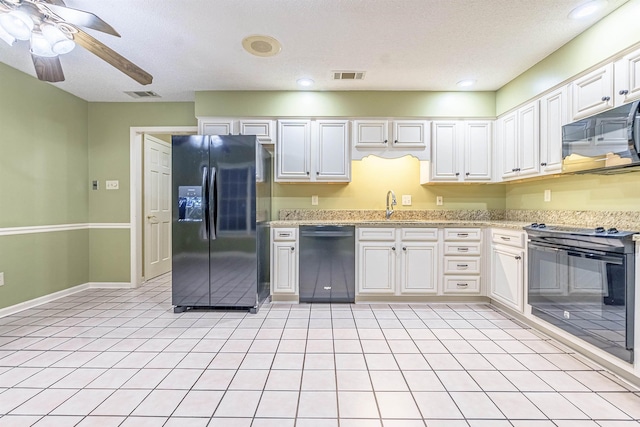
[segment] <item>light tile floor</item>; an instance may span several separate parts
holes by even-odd
[[[640,392],[551,339],[511,320],[508,316],[485,304],[265,305],[258,313],[194,311],[174,315],[171,305],[170,276],[166,275],[134,290],[88,290],[0,320],[0,426],[39,426],[322,427],[625,427],[640,424]]]

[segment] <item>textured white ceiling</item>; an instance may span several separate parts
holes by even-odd
[[[102,0],[66,0],[67,6],[93,12],[111,25],[122,35],[120,39],[93,31],[88,32],[153,75],[155,82],[144,87],[80,47],[60,58],[67,80],[55,85],[88,101],[136,101],[122,92],[136,90],[153,90],[161,95],[160,101],[192,101],[196,90],[297,90],[296,79],[307,76],[316,82],[311,90],[458,90],[456,82],[467,77],[478,81],[473,90],[496,90],[579,34],[627,0],[609,0],[607,9],[585,21],[570,21],[566,15],[584,0]],[[250,55],[242,49],[242,38],[256,34],[271,35],[282,43],[282,51],[274,57],[262,58]],[[11,47],[0,41],[0,61],[35,76],[26,41]],[[364,70],[367,76],[361,81],[332,81],[331,70]]]

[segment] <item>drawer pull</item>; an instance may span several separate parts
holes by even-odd
[[[457,233],[457,236],[460,237],[468,237],[469,235],[469,233]]]
[[[520,256],[515,256],[514,258],[517,260],[521,260],[523,258]]]
[[[467,247],[460,247],[456,249],[459,251],[457,252],[468,252],[469,250],[469,248]]]
[[[509,237],[501,236],[501,239],[506,241],[510,241],[512,239]]]
[[[457,287],[468,287],[468,283],[457,283],[457,285],[456,283]]]
[[[464,269],[468,268],[468,264],[457,264],[457,267],[460,269]]]
[[[290,237],[291,235],[291,233],[278,233],[278,236],[281,237]]]
[[[295,251],[295,247],[291,247],[291,251]]]

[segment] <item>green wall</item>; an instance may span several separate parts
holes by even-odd
[[[84,223],[88,222],[88,121],[87,102],[0,63],[0,211],[0,228]],[[89,281],[88,266],[88,230],[76,230],[6,236],[0,236],[0,272],[5,272],[5,286],[0,287],[0,309]]]
[[[179,126],[196,126],[194,103],[90,103],[88,108],[89,140],[89,180],[100,180],[100,190],[89,190],[89,223],[130,223],[130,127]],[[129,230],[102,229],[90,231],[90,278],[92,282],[130,282],[130,235]],[[108,180],[119,180],[119,190],[106,191],[104,183]]]
[[[610,58],[617,53],[640,42],[640,26],[637,21],[640,16],[640,1],[633,0],[623,5],[593,26],[501,88],[496,94],[496,113],[499,115],[535,97],[539,94],[555,86],[568,81],[574,76]]]
[[[450,92],[384,91],[338,91],[316,92],[294,91],[205,91],[196,93],[195,116],[260,117],[333,117],[341,116],[352,117],[400,117],[404,118],[417,117],[483,117],[490,118],[495,117],[495,92]]]

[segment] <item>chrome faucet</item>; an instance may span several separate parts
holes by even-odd
[[[391,190],[389,190],[386,197],[386,219],[389,219],[394,212],[393,207],[393,206],[397,205],[396,197],[394,192]],[[390,201],[390,197],[391,195],[391,199]]]

